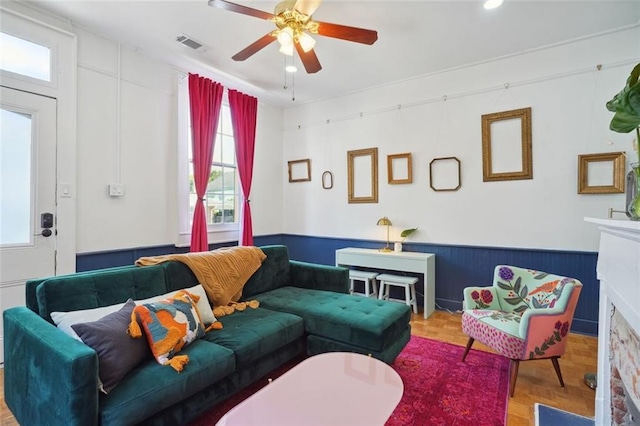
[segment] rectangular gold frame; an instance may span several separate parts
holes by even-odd
[[[578,194],[600,194],[625,193],[625,152],[613,152],[611,153],[587,154],[579,155],[578,160]],[[589,163],[596,162],[606,162],[610,160],[613,164],[613,169],[612,184],[608,185],[588,186],[588,169]]]
[[[482,141],[483,163],[483,181],[525,180],[533,178],[532,158],[531,113],[531,107],[483,115],[482,116]],[[520,133],[522,157],[522,165],[521,170],[509,172],[493,172],[492,164],[491,139],[491,125],[495,122],[513,119],[521,119],[521,131]]]
[[[397,154],[387,155],[387,164],[388,184],[407,184],[412,183],[412,158],[411,153],[403,153]],[[395,179],[393,172],[393,161],[397,159],[406,159],[407,165],[407,173],[408,177],[404,179]]]
[[[378,203],[378,148],[368,148],[364,149],[349,151],[347,152],[348,172],[348,203]],[[371,194],[363,196],[357,196],[354,194],[355,190],[355,177],[354,162],[357,157],[367,157],[367,156],[371,158],[370,176],[371,178]]]
[[[288,161],[288,181],[291,183],[300,182],[311,181],[311,170],[310,159],[303,159],[299,160]],[[294,178],[293,173],[293,167],[297,164],[302,164],[306,164],[306,176]]]

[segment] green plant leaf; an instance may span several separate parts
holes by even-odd
[[[610,126],[610,130],[620,133],[628,133],[637,129],[640,125],[640,85],[638,81],[640,77],[640,64],[637,64],[633,69],[624,88],[618,93],[606,104],[606,108],[610,111],[615,113],[611,121]]]
[[[538,280],[543,279],[549,275],[548,273],[538,273],[538,274],[534,276],[534,279]]]
[[[416,227],[417,228],[412,228],[403,230],[400,235],[401,238],[405,238],[409,236],[415,232],[418,228]]]
[[[637,128],[640,124],[640,116],[635,116],[626,112],[622,111],[618,111],[611,120],[610,125],[610,130],[620,133],[627,133],[631,132]]]
[[[517,294],[520,294],[521,288],[521,280],[522,279],[518,278],[515,283],[513,287],[513,291]]]

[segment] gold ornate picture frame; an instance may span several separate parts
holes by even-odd
[[[585,154],[578,156],[578,194],[602,194],[625,193],[625,152],[611,152],[611,153]]]
[[[482,141],[483,163],[483,181],[525,180],[533,178],[532,158],[531,113],[531,107],[482,115]],[[521,150],[518,156],[517,149]]]
[[[397,154],[387,155],[387,166],[388,184],[407,184],[412,183],[412,157],[411,153],[403,153]]]
[[[311,164],[310,159],[302,159],[298,160],[288,161],[288,181],[291,183],[311,181]]]
[[[359,150],[347,151],[348,185],[348,203],[378,203],[378,148],[368,148]]]

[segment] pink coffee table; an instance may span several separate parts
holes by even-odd
[[[240,426],[258,425],[262,426],[361,425],[366,426],[383,425],[399,402],[402,396],[404,387],[400,376],[388,365],[372,357],[353,353],[333,352],[318,355],[308,358],[260,390],[232,409],[218,421],[217,426]]]

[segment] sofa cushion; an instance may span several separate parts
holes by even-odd
[[[95,350],[98,356],[99,366],[98,370],[101,383],[101,390],[106,393],[116,386],[127,373],[140,363],[151,356],[147,343],[141,339],[131,339],[127,333],[127,329],[135,303],[131,298],[120,310],[109,314],[97,321],[75,324],[71,326],[83,342]]]
[[[161,265],[139,268],[125,268],[63,276],[49,278],[38,285],[36,292],[40,316],[50,321],[50,313],[56,311],[63,312],[97,308],[126,302],[130,298],[138,300],[169,292],[165,280],[165,272]]]
[[[204,340],[199,339],[184,350],[185,354],[189,356],[189,365],[180,374],[172,369],[161,366],[151,358],[129,372],[120,383],[107,395],[102,394],[100,398],[100,424],[104,426],[109,425],[130,425],[139,423],[152,415],[193,395],[233,373],[235,369],[235,358],[231,350]]]
[[[249,279],[244,285],[241,300],[252,299],[255,295],[263,293],[267,291],[289,285],[290,277],[290,269],[288,247],[280,245],[264,246],[260,247],[266,256],[262,263],[262,265]]]
[[[282,312],[272,311],[261,307],[256,309],[248,309],[244,311],[237,311],[231,315],[222,317],[223,329],[210,331],[205,335],[204,339],[230,349],[235,353],[238,368],[250,365],[254,361],[276,350],[289,344],[304,335],[303,319],[298,316]]]
[[[268,309],[291,313],[301,316],[304,320],[305,330],[309,333],[325,337],[337,341],[348,342],[353,345],[374,351],[382,351],[401,336],[405,332],[411,316],[410,309],[407,305],[398,303],[327,291],[307,289],[295,287],[282,287],[254,297],[260,301],[261,306]]]

